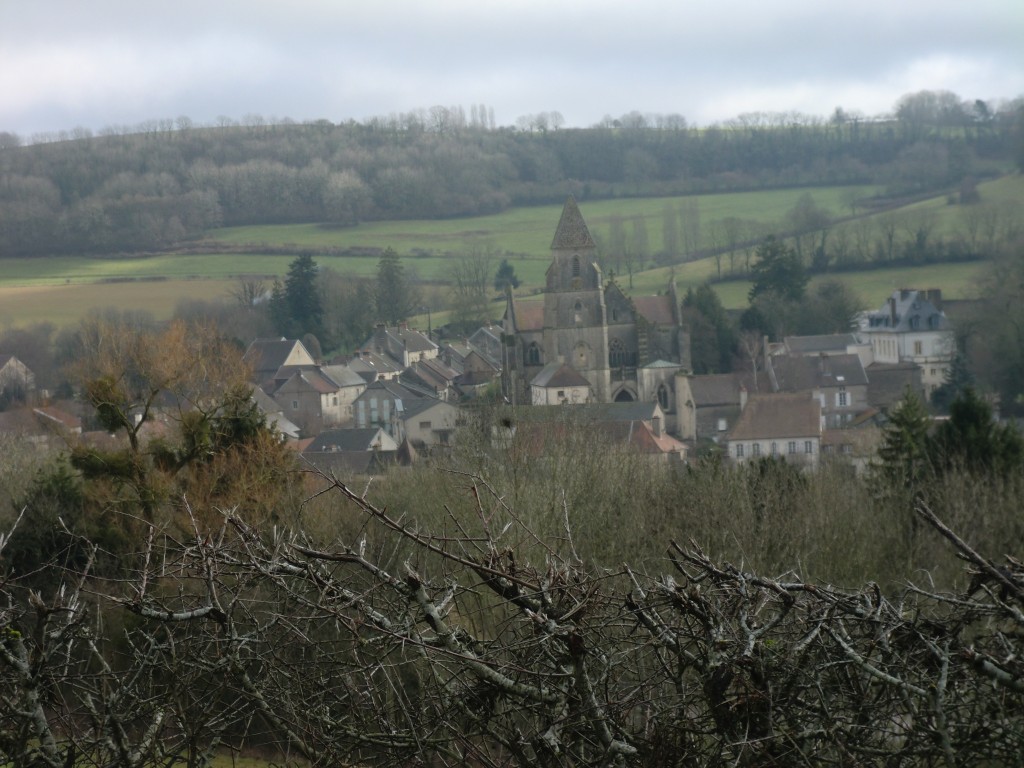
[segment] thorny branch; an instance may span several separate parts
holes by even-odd
[[[110,766],[208,765],[219,745],[275,747],[282,761],[298,754],[314,765],[741,765],[874,764],[884,757],[898,764],[1010,764],[1024,751],[1024,669],[1020,649],[1022,578],[1014,568],[994,565],[925,509],[920,514],[981,576],[969,595],[947,595],[912,586],[889,596],[873,583],[858,591],[805,582],[794,574],[768,578],[717,562],[693,543],[668,547],[674,573],[646,575],[633,564],[609,573],[586,567],[576,555],[567,523],[566,559],[549,549],[509,549],[502,536],[523,524],[484,481],[471,478],[480,520],[455,522],[456,535],[427,532],[332,480],[332,494],[368,522],[359,542],[315,543],[299,532],[260,533],[246,524],[242,511],[227,512],[219,530],[194,529],[187,542],[150,532],[125,585],[98,584],[85,571],[67,574],[56,594],[45,598],[10,580],[0,582],[0,688],[0,762],[64,767],[83,757]],[[124,630],[109,634],[110,606],[119,608]],[[540,543],[523,530],[517,540]]]

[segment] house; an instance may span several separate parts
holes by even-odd
[[[0,354],[0,408],[7,402],[15,401],[22,402],[27,400],[35,388],[35,374],[13,354]]]
[[[591,401],[591,383],[582,375],[566,364],[555,361],[545,366],[530,382],[531,404],[535,406],[567,404],[582,404]]]
[[[327,366],[325,367],[301,368],[293,371],[286,381],[274,391],[272,397],[289,419],[300,427],[302,433],[308,436],[318,434],[322,429],[351,423],[353,416],[353,404],[366,387],[365,381],[360,375],[344,366]]]
[[[820,403],[825,427],[831,429],[842,427],[869,407],[867,398],[868,380],[859,356],[855,354],[841,353],[837,354],[820,354],[816,357],[802,356],[768,356],[768,375],[773,384],[772,391],[793,393],[810,392]]]
[[[459,410],[452,403],[428,397],[403,401],[403,409],[400,413],[401,433],[413,448],[420,450],[450,445],[455,431],[459,423]]]
[[[773,391],[766,372],[759,371],[756,380],[750,371],[737,371],[723,374],[688,375],[681,372],[675,376],[676,418],[676,434],[685,441],[694,442],[710,441],[714,443],[720,443],[735,424],[745,404],[748,394]]]
[[[243,363],[247,365],[251,371],[251,380],[261,387],[272,381],[281,369],[287,367],[316,367],[316,361],[300,341],[281,338],[274,339],[256,339],[248,347],[243,357]],[[277,387],[271,385],[267,387],[268,393]]]
[[[941,307],[941,291],[937,289],[925,290],[901,289],[893,292],[884,306],[877,310],[861,313],[857,319],[857,335],[859,340],[872,346],[873,362],[891,364],[911,362],[922,368],[921,380],[925,398],[930,398],[933,391],[944,382],[956,350],[953,330]]]
[[[462,361],[462,370],[456,377],[454,383],[460,399],[467,399],[476,397],[500,380],[500,368],[496,366],[486,357],[474,349],[470,349]]]
[[[377,474],[389,465],[398,462],[398,443],[380,427],[359,429],[333,429],[323,431],[302,450],[302,457],[316,470],[330,476],[341,477],[354,474]]]
[[[869,407],[888,413],[902,402],[908,389],[924,401],[925,393],[922,381],[922,369],[915,363],[908,361],[896,363],[872,363],[866,369],[868,379],[867,396]]]
[[[574,198],[568,197],[551,243],[552,260],[546,274],[546,286],[541,300],[520,300],[508,294],[503,322],[503,338],[508,346],[502,350],[504,396],[512,403],[533,402],[533,387],[538,375],[552,364],[567,365],[589,383],[590,398],[598,402],[617,402],[655,399],[657,390],[648,392],[638,370],[656,361],[667,361],[687,370],[689,366],[689,337],[681,324],[679,300],[672,280],[663,295],[629,298],[613,280],[606,282],[596,262],[597,248]],[[675,378],[667,376],[664,382],[669,389]]]
[[[367,385],[365,389],[353,403],[353,425],[358,428],[381,427],[399,443],[405,439],[404,410],[415,401],[429,397],[424,391],[412,388],[396,381],[376,381]],[[437,398],[428,398],[433,401]]]
[[[820,400],[806,392],[795,393],[750,394],[736,424],[725,439],[727,454],[732,461],[740,464],[763,457],[777,458],[808,467],[817,467],[821,451],[822,425]]]
[[[298,439],[301,433],[300,427],[286,417],[283,410],[275,400],[268,395],[263,389],[256,387],[252,391],[251,399],[264,416],[265,422],[269,428],[275,430],[285,438],[293,440]]]
[[[378,355],[390,357],[402,369],[407,368],[416,361],[437,358],[440,347],[426,335],[414,329],[410,329],[405,322],[390,328],[381,323],[377,325],[373,336],[363,345],[363,349],[371,351]]]
[[[401,365],[387,355],[379,354],[368,349],[364,349],[359,351],[345,363],[347,367],[361,376],[367,384],[376,381],[393,381],[398,379],[403,369]]]
[[[597,441],[624,447],[658,461],[671,463],[685,461],[689,453],[685,444],[665,433],[666,416],[658,403],[634,402],[572,404],[520,408],[501,420],[508,425],[495,432],[495,437],[505,441],[517,441],[524,449],[535,452],[540,456],[558,447],[552,442],[565,436],[571,427],[586,431]]]
[[[458,395],[455,385],[459,372],[445,363],[438,357],[415,360],[400,374],[399,380],[430,392],[436,397],[443,400],[456,399]]]

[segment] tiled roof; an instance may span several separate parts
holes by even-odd
[[[574,197],[570,195],[565,204],[551,245],[552,250],[571,250],[591,248],[597,247],[582,216]]]
[[[636,296],[632,300],[637,312],[654,325],[663,326],[671,326],[675,324],[672,298],[666,295],[662,296]]]
[[[852,334],[830,334],[824,335],[790,336],[784,338],[784,345],[790,353],[800,355],[811,355],[823,352],[832,352],[845,353],[848,347],[857,344],[856,337]]]
[[[735,426],[729,435],[729,440],[743,440],[799,438],[821,436],[820,412],[821,408],[819,401],[806,393],[776,393],[763,395],[751,395]]]
[[[534,378],[530,383],[531,386],[548,388],[553,387],[571,387],[590,386],[589,381],[578,372],[566,364],[555,361],[545,366]]]
[[[779,356],[772,358],[771,362],[780,391],[794,392],[822,387],[854,386],[867,384],[868,380],[859,356],[855,354],[843,354],[839,355],[820,355],[815,357]]]
[[[543,329],[544,321],[544,304],[543,300],[521,300],[513,299],[513,309],[515,316],[516,329],[519,331],[534,331]]]
[[[303,454],[344,451],[367,451],[374,450],[375,446],[390,449],[394,449],[394,443],[378,426],[369,428],[333,429],[323,431],[313,439],[312,443],[305,448]],[[381,446],[381,440],[386,438],[386,445]]]

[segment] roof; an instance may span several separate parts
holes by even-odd
[[[447,405],[454,410],[455,406],[443,400],[431,397],[423,397],[421,398],[411,399],[407,401],[403,401],[404,408],[403,417],[407,419],[418,415],[425,412],[438,405]]]
[[[512,302],[516,331],[533,331],[542,330],[544,326],[544,303],[542,299],[522,300],[513,298]]]
[[[750,396],[728,439],[732,441],[741,440],[776,439],[817,437],[821,436],[821,407],[819,401],[807,393],[776,393]]]
[[[852,333],[842,334],[812,335],[802,336],[788,336],[784,338],[784,345],[791,355],[812,355],[826,352],[835,353],[846,353],[849,346],[857,344],[857,339]]]
[[[375,451],[352,451],[318,452],[304,453],[303,457],[316,470],[330,476],[340,477],[354,475],[370,475],[381,474],[387,466],[398,462],[399,456],[397,450]]]
[[[584,220],[574,197],[570,195],[566,200],[551,246],[551,250],[575,250],[597,247]]]
[[[672,326],[676,323],[672,297],[665,295],[633,297],[632,301],[638,313],[654,325],[663,326]]]
[[[822,355],[816,357],[782,356],[771,358],[771,364],[780,391],[795,392],[824,387],[834,387],[867,385],[868,379],[859,356],[855,354]]]
[[[919,396],[923,395],[921,382],[922,370],[916,363],[906,361],[899,363],[873,363],[866,368],[869,379],[867,398],[869,405],[882,409],[891,408],[902,400],[908,387]]]
[[[659,414],[660,407],[657,403],[634,401],[630,402],[596,403],[534,406],[518,409],[516,415],[519,420],[538,421],[566,418],[577,419],[582,422],[615,422],[650,421]]]
[[[268,373],[276,371],[283,365],[296,345],[303,346],[299,340],[290,340],[282,337],[277,339],[256,339],[250,344],[243,357],[243,362],[251,367],[255,373],[264,372]]]
[[[556,361],[546,365],[530,382],[530,386],[547,388],[560,387],[573,387],[590,386],[590,382],[579,373],[566,364]]]
[[[320,372],[326,376],[339,387],[362,386],[366,383],[365,379],[347,365],[329,365],[320,368]]]
[[[347,451],[395,450],[394,440],[378,427],[369,428],[337,429],[324,430],[306,447],[303,453],[315,453]]]
[[[936,289],[925,291],[913,289],[900,289],[893,292],[885,305],[877,310],[862,313],[858,319],[861,331],[874,331],[883,330],[902,333],[924,331],[947,331],[952,328],[945,314],[935,305],[941,303],[941,292]]]

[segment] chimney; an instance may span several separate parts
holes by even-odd
[[[661,416],[654,416],[652,419],[652,430],[655,436],[659,438],[663,436],[662,420]]]
[[[890,325],[894,327],[897,323],[896,300],[895,295],[889,298],[890,320]]]
[[[748,395],[746,386],[741,384],[739,393],[740,399],[740,405],[741,411],[745,409],[747,403]]]
[[[925,298],[932,303],[937,311],[942,311],[942,295],[941,288],[932,288],[925,291]]]

